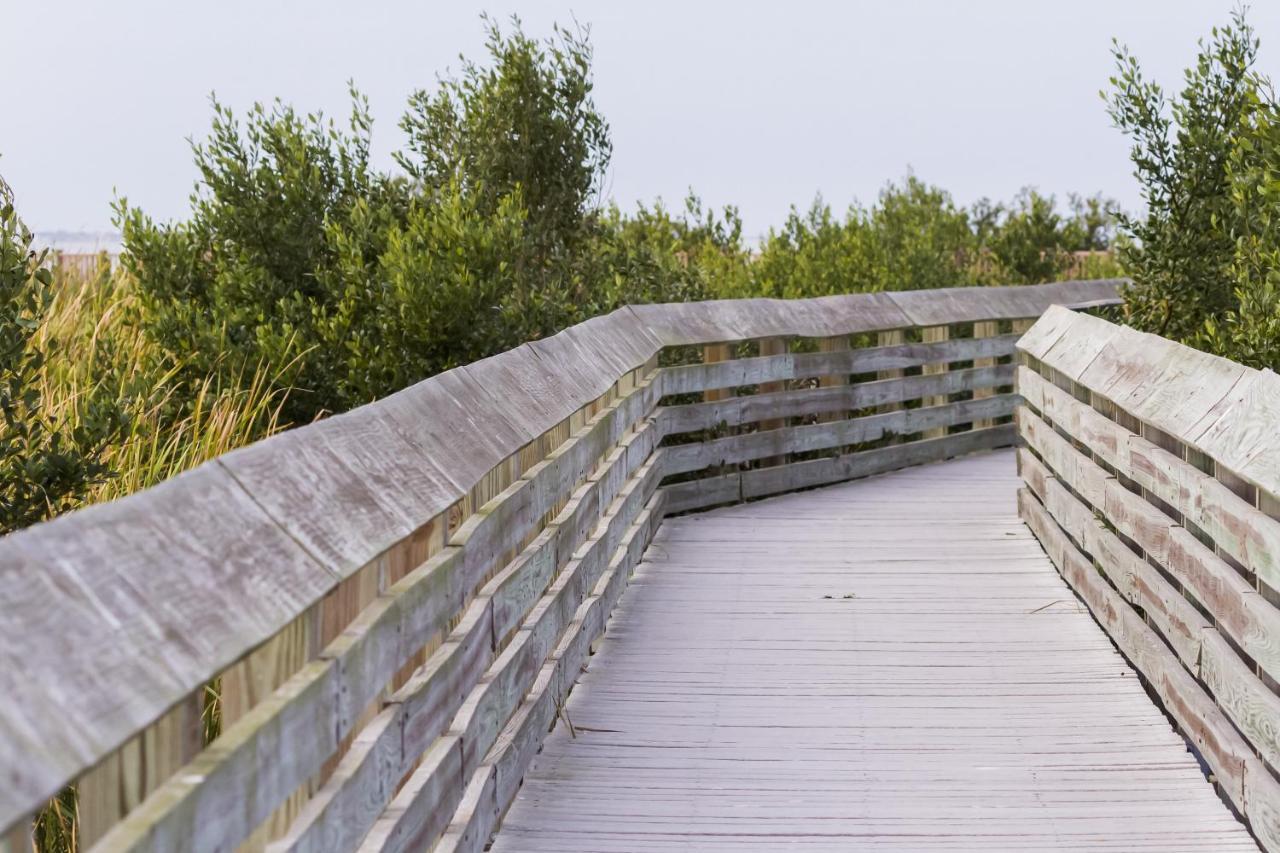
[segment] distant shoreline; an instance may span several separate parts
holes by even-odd
[[[47,229],[35,229],[35,243],[37,248],[48,249],[70,255],[81,254],[96,254],[104,251],[111,255],[117,255],[123,250],[122,235],[117,232],[107,231],[75,231]]]

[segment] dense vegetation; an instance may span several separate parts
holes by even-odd
[[[189,220],[161,225],[122,200],[117,207],[126,247],[124,264],[139,288],[142,330],[161,356],[154,368],[188,389],[214,376],[220,387],[241,386],[267,368],[276,389],[288,389],[283,416],[293,424],[361,404],[431,374],[547,334],[622,303],[749,295],[797,296],[848,291],[1038,281],[1056,278],[1073,262],[1073,251],[1106,248],[1112,235],[1101,199],[1078,202],[1064,215],[1051,200],[1028,191],[1007,206],[984,203],[971,211],[914,177],[886,189],[876,204],[837,216],[823,203],[795,213],[753,253],[745,246],[735,211],[708,212],[693,198],[679,214],[658,206],[627,213],[600,201],[611,151],[608,126],[592,100],[591,49],[582,33],[560,30],[545,43],[490,25],[487,64],[464,63],[459,74],[412,96],[401,124],[409,142],[396,156],[400,174],[378,173],[369,163],[371,123],[364,99],[356,92],[346,127],[276,102],[238,117],[215,102],[212,132],[194,151],[200,177]],[[173,397],[178,404],[193,398],[185,389]]]
[[[1126,48],[1116,47],[1117,72],[1106,100],[1115,124],[1131,138],[1135,173],[1149,210],[1142,217],[1120,217],[1122,231],[1131,237],[1121,245],[1121,256],[1134,281],[1126,293],[1125,315],[1130,324],[1257,367],[1280,366],[1280,112],[1269,80],[1254,69],[1259,43],[1242,10],[1201,44],[1195,64],[1186,71],[1183,89],[1171,98],[1158,84],[1143,77],[1139,61]]]

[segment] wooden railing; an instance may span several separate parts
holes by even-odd
[[[27,850],[31,816],[65,785],[77,786],[80,847],[115,850],[351,850],[480,849],[505,810],[662,515],[826,483],[1013,442],[1012,359],[1016,337],[1050,304],[1095,305],[1116,302],[1116,281],[1024,287],[867,294],[794,301],[755,300],[629,307],[511,351],[434,377],[381,401],[237,451],[147,491],[0,539],[0,845]]]
[[[1280,433],[1280,378],[1143,333],[1056,308],[1049,311],[1018,344],[1017,389],[1026,402],[1018,414],[1020,473],[1026,484],[1019,497],[1020,512],[1062,574],[1101,623],[1211,771],[1221,794],[1245,817],[1265,850],[1280,850],[1280,696]]]

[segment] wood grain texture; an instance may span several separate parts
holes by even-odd
[[[1017,373],[1018,391],[1029,403],[1117,471],[1139,484],[1208,534],[1220,548],[1274,588],[1280,589],[1280,523],[1248,502],[1218,480],[1170,452],[1133,433],[1022,366]]]
[[[1269,371],[1256,371],[1157,337],[1053,307],[1038,321],[1031,342],[1053,333],[1057,340],[1045,350],[1037,344],[1038,360],[1144,422],[1217,461],[1233,474],[1274,496],[1280,492],[1280,436],[1272,427],[1280,415],[1280,377]]]
[[[429,846],[446,827],[436,812],[452,808],[454,792],[447,788],[456,770],[463,780],[479,778],[479,788],[467,787],[473,797],[461,799],[459,807],[474,813],[482,799],[493,796],[487,777],[496,761],[480,761],[500,740],[502,730],[520,718],[517,707],[528,691],[536,688],[535,679],[567,635],[582,627],[574,616],[601,594],[592,590],[602,578],[633,566],[652,531],[642,503],[653,498],[658,479],[654,459],[624,489],[594,534],[532,610],[518,634],[463,700],[444,738],[459,744],[459,766],[429,762],[418,768],[367,837],[361,849],[387,851]],[[615,555],[606,567],[606,554]],[[638,534],[644,540],[632,542]]]
[[[836,420],[770,430],[761,430],[701,442],[667,446],[667,473],[675,474],[791,453],[837,448],[881,439],[891,435],[907,435],[921,432],[944,436],[948,427],[1012,415],[1017,401],[1015,395],[1006,395],[948,403],[931,406],[872,415],[846,420]]]
[[[767,429],[771,418],[794,418],[829,412],[877,407],[887,411],[900,409],[899,403],[920,399],[924,396],[973,391],[975,396],[992,396],[976,392],[1013,384],[1014,368],[1011,364],[959,370],[929,376],[921,375],[895,377],[826,388],[803,388],[735,397],[711,403],[693,403],[660,407],[656,415],[667,435],[713,428],[719,424],[734,425],[761,423],[761,429]]]
[[[32,811],[79,771],[97,763],[255,645],[271,635],[336,584],[336,577],[283,532],[219,465],[210,463],[127,500],[96,507],[5,537],[0,550],[0,695],[24,699],[0,703],[0,826]]]
[[[554,851],[779,850],[1255,850],[1254,842],[1226,808],[1110,642],[1075,599],[1016,515],[1013,460],[1008,452],[984,455],[664,522],[609,621],[603,643],[561,711],[543,706],[555,728],[537,754],[493,842],[493,853]],[[456,823],[446,838],[462,839],[464,824]]]
[[[1280,803],[1275,797],[1280,792],[1270,774],[1257,765],[1253,751],[1228,720],[1223,711],[1185,669],[1132,608],[1125,604],[1089,561],[1064,534],[1028,489],[1019,493],[1020,514],[1043,543],[1050,556],[1054,557],[1061,574],[1081,597],[1114,642],[1144,677],[1215,775],[1223,793],[1241,813],[1248,814],[1251,795],[1260,818],[1250,824],[1264,850],[1280,850],[1280,835],[1276,834],[1274,816]]]
[[[951,340],[932,343],[910,343],[845,350],[825,351],[737,359],[712,363],[663,368],[663,393],[668,395],[701,392],[708,389],[727,388],[774,381],[869,373],[1007,355],[1013,352],[1018,335],[1005,335],[992,338]]]
[[[762,299],[728,300],[660,305],[633,305],[627,309],[662,346],[684,346],[776,336],[823,337],[899,329],[913,326],[1038,317],[1051,306],[1089,307],[1119,303],[1118,291],[1123,279],[1064,282],[1030,286],[957,288],[851,294],[792,300]]]
[[[1217,620],[1217,625],[1274,679],[1280,676],[1280,612],[1226,562],[1153,504],[1131,491],[1074,448],[1028,409],[1019,410],[1019,432],[1046,462],[1052,473],[1079,495],[1116,530],[1130,539],[1169,573]]]

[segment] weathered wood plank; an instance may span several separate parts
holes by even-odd
[[[1085,444],[1105,462],[1167,503],[1213,538],[1217,545],[1273,587],[1280,590],[1280,523],[1244,500],[1215,478],[1107,418],[1025,368],[1020,368],[1017,377],[1019,392],[1031,403],[1072,436]]]
[[[282,841],[272,848],[279,851],[350,849],[365,835],[395,791],[396,782],[407,774],[435,739],[440,736],[511,631],[522,622],[550,584],[558,569],[573,559],[580,563],[590,552],[575,554],[580,544],[603,517],[608,531],[618,513],[630,507],[623,499],[615,500],[632,474],[645,461],[652,463],[638,477],[652,489],[661,475],[656,461],[651,458],[655,426],[651,422],[628,438],[645,448],[644,453],[630,453],[622,446],[609,455],[553,521],[512,563],[487,584],[444,644],[392,698],[379,737],[358,745],[345,757],[334,777],[313,799]],[[397,761],[387,764],[381,759],[393,753]],[[568,583],[562,574],[556,589]],[[650,433],[648,441],[642,441],[644,432]]]
[[[836,448],[880,439],[889,435],[906,435],[919,432],[945,434],[946,427],[1011,415],[1017,402],[1015,395],[999,396],[866,416],[849,420],[831,421],[772,430],[764,430],[700,442],[668,446],[667,451],[667,474],[674,474],[790,453]]]
[[[1020,474],[1056,523],[1095,560],[1120,593],[1142,610],[1192,674],[1199,677],[1204,629],[1213,627],[1157,570],[1130,549],[1094,516],[1092,509],[1066,490],[1043,464],[1025,448],[1020,448],[1018,454]]]
[[[1125,663],[1065,586],[1014,514],[1011,454],[986,454],[805,494],[777,498],[667,521],[613,615],[605,639],[529,769],[492,845],[493,853],[558,853],[565,850],[638,851],[759,848],[1045,850],[1090,848],[1246,851],[1254,847]],[[475,810],[458,812],[446,840],[457,838]],[[547,701],[539,728],[544,731],[558,710]]]
[[[730,398],[712,403],[694,403],[661,407],[655,415],[667,435],[709,429],[721,424],[740,425],[760,422],[762,430],[771,417],[790,418],[844,410],[853,410],[877,406],[891,412],[902,407],[891,405],[932,395],[943,395],[967,391],[987,390],[1013,384],[1014,370],[1012,365],[997,366],[953,371],[934,375],[919,375],[870,381],[822,389],[806,388]]]
[[[651,458],[622,490],[588,542],[581,547],[552,586],[534,606],[520,631],[474,687],[464,686],[467,698],[448,706],[457,710],[445,737],[459,744],[460,758],[456,769],[464,779],[473,773],[530,686],[577,607],[605,569],[605,556],[614,550],[642,512],[644,502],[653,494],[661,475],[660,459]],[[439,800],[448,786],[448,779],[423,779],[405,786],[374,825],[362,849],[403,850],[406,844],[427,845],[446,827],[441,821],[424,815],[448,807]],[[425,763],[412,773],[411,780],[419,776],[455,773],[454,764]],[[409,758],[421,753],[421,746],[413,749],[408,731],[415,725],[414,715],[406,715],[405,753]],[[428,729],[415,740],[424,745],[438,733]],[[401,766],[397,779],[412,767]]]
[[[1225,795],[1242,812],[1248,812],[1248,780],[1245,769],[1254,759],[1251,748],[1229,723],[1223,712],[1155,637],[1154,633],[1102,578],[1087,559],[1069,541],[1030,492],[1024,489],[1020,492],[1019,510],[1040,540],[1055,542],[1045,550],[1052,556],[1060,550],[1064,555],[1058,568],[1132,663],[1149,681],[1169,712],[1215,773]],[[1259,810],[1274,815],[1280,802],[1264,800],[1276,790],[1273,782],[1258,785]],[[1280,849],[1280,836],[1272,835],[1269,824],[1260,821],[1254,828],[1266,850]]]
[[[685,365],[661,369],[664,394],[692,393],[717,388],[726,388],[777,381],[835,375],[850,375],[914,367],[1012,354],[1018,335],[1005,335],[992,338],[950,340],[934,343],[913,343],[830,352],[803,353],[739,359],[709,364]]]
[[[265,514],[219,464],[210,463],[127,500],[99,506],[3,538],[0,553],[0,695],[25,698],[0,705],[0,827],[35,810],[82,769],[93,766],[250,649],[272,635],[327,592],[338,581]]]
[[[1012,444],[1015,439],[1013,425],[1003,425],[987,430],[974,430],[938,439],[918,441],[879,449],[856,452],[833,458],[810,460],[773,468],[742,472],[741,488],[742,498],[748,499],[859,478],[910,466],[937,461],[974,452]]]
[[[501,817],[513,800],[516,790],[548,728],[578,678],[589,645],[599,636],[662,516],[664,495],[654,495],[626,532],[624,543],[614,554],[591,596],[580,605],[556,649],[541,669],[521,707],[514,713],[467,786],[471,799],[464,797],[447,832],[437,850],[482,850]]]
[[[1020,432],[1031,447],[1047,461],[1054,474],[1073,489],[1122,534],[1129,538],[1181,582],[1186,590],[1217,619],[1220,628],[1274,678],[1280,675],[1280,613],[1230,566],[1187,531],[1139,495],[1133,493],[1065,441],[1028,409],[1019,410]]]

